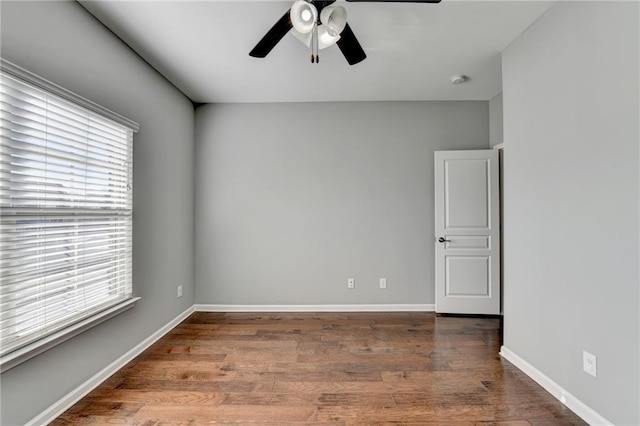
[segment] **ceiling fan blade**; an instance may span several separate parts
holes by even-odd
[[[350,65],[353,65],[359,63],[367,57],[363,49],[355,36],[348,23],[347,23],[344,29],[340,34],[340,38],[337,42],[337,44],[343,54]]]
[[[273,26],[249,53],[250,56],[260,58],[264,58],[289,31],[293,26],[290,17],[290,10],[288,10]]]
[[[408,3],[440,3],[441,0],[347,0],[345,1],[352,2],[389,2]]]

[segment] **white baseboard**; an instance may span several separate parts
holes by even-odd
[[[229,305],[207,304],[198,304],[194,305],[196,312],[299,312],[435,312],[435,304],[370,304],[340,305]]]
[[[543,387],[547,391],[590,425],[614,425],[609,421],[574,396],[550,378],[522,358],[503,345],[499,354]]]
[[[26,426],[46,425],[54,420],[60,415],[116,372],[122,368],[158,340],[174,328],[194,312],[194,307],[192,306],[186,310],[143,341],[117,359],[59,400],[26,424]]]

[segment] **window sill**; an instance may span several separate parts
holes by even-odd
[[[141,299],[140,297],[134,297],[96,314],[91,317],[79,322],[30,344],[7,354],[0,358],[0,374],[39,354],[44,352],[65,341],[121,313],[134,307],[137,301]]]

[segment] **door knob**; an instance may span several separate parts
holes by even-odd
[[[445,237],[440,237],[438,240],[438,242],[442,243],[446,242],[450,242],[452,241],[444,238]]]

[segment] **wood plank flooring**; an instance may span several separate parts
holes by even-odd
[[[439,317],[432,313],[406,313],[304,313],[298,314],[196,313],[58,418],[52,425],[87,424],[191,425],[205,424],[252,425],[498,425],[525,426],[586,424],[534,382],[498,355],[500,344],[499,319]]]

